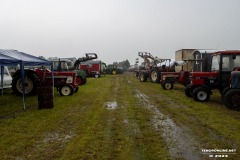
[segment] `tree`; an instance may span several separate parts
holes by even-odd
[[[122,67],[124,69],[128,69],[130,66],[130,62],[126,59],[125,61],[119,62],[113,62],[113,65],[116,65],[118,67]]]

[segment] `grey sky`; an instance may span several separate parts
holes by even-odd
[[[82,57],[86,53],[93,52],[98,54],[99,59],[107,63],[118,62],[128,59],[133,65],[139,51],[145,52],[149,52],[155,56],[174,59],[176,50],[187,48],[210,49],[240,49],[240,15],[239,10],[240,4],[240,0],[0,0],[0,49],[14,49],[38,56],[51,57]]]

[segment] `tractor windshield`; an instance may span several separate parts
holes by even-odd
[[[220,56],[218,55],[216,55],[212,57],[212,66],[211,71],[218,71],[219,69]]]
[[[232,71],[235,69],[233,68],[240,67],[240,55],[223,55],[222,60],[222,71]]]

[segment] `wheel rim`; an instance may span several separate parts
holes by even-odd
[[[204,101],[207,97],[207,92],[202,90],[197,93],[197,98],[202,101]]]
[[[165,87],[167,90],[171,89],[171,85],[172,87],[171,83],[167,83],[166,82]]]
[[[62,86],[61,93],[64,95],[70,95],[71,91],[71,90],[68,86],[64,86],[63,88]]]
[[[95,78],[99,78],[99,74],[98,76],[96,73]]]
[[[151,75],[152,80],[155,81],[157,80],[157,75],[156,71],[153,71]]]
[[[23,80],[25,81],[25,92],[26,94],[31,92],[33,89],[33,83],[31,79],[27,77]],[[20,78],[17,82],[16,87],[17,89],[20,93],[24,93],[23,92],[22,80]]]

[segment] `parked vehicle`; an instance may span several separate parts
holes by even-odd
[[[100,74],[103,74],[103,69],[105,69],[105,65],[104,65],[105,63],[100,62],[102,61],[85,61],[87,62],[82,62],[80,63],[80,67],[79,67],[80,69],[85,71],[87,74],[87,76],[92,77],[98,78],[102,75]]]
[[[52,72],[48,69],[39,69],[35,68],[33,69],[24,69],[25,75],[24,79],[25,83],[25,95],[33,95],[37,93],[37,87],[43,86],[47,86],[52,85],[53,80],[52,79]],[[53,72],[54,78],[54,85],[57,89],[61,96],[65,96],[72,95],[73,93],[78,91],[78,84],[76,81],[76,73],[74,72]],[[22,71],[18,70],[14,73],[12,81],[12,88],[14,93],[19,94],[23,94],[22,80],[21,76],[21,72]]]
[[[166,72],[170,72],[174,71],[174,68],[170,66],[171,59],[162,59],[157,57],[153,57],[150,53],[144,52],[138,52],[138,55],[142,58],[144,59],[144,67],[138,69],[140,70],[134,72],[137,72],[134,74],[138,75],[140,81],[142,82],[146,82],[148,78],[149,78],[151,82],[156,83],[160,83],[161,76],[161,72],[165,71]],[[160,63],[160,67],[159,65]]]
[[[84,69],[83,71],[80,66],[81,63],[94,59],[97,59],[97,54],[93,53],[86,53],[85,55],[87,56],[79,58],[78,59],[72,58],[60,58],[54,57],[47,59],[52,62],[53,62],[53,68],[55,72],[59,72],[66,71],[75,72],[76,74],[76,80],[79,85],[82,85],[86,83],[87,81],[86,76],[87,78],[87,74]]]
[[[222,96],[224,103],[228,108],[233,109],[240,110],[240,68],[235,68],[235,71],[232,71],[231,74],[231,81],[230,81],[231,83],[229,87],[225,88],[222,94]]]
[[[239,79],[239,77],[236,77],[240,74],[235,70],[239,70],[240,66],[240,51],[219,51],[211,54],[211,71],[209,72],[190,72],[190,78],[191,84],[190,84],[185,88],[185,92],[186,96],[191,97],[196,101],[203,102],[207,102],[210,98],[213,89],[218,89],[222,95],[223,98],[225,103],[230,108],[234,108],[238,106],[232,97],[238,97],[237,103],[239,103],[239,92],[235,92],[235,89],[238,89],[238,81],[233,81]],[[235,79],[233,80],[231,82],[231,79]],[[231,97],[230,95],[231,92]]]
[[[185,70],[182,70],[178,72],[161,72],[161,78],[160,82],[163,89],[168,90],[173,89],[175,83],[178,83],[183,85],[186,86],[191,83],[190,82],[189,76],[190,70],[189,72],[187,68],[186,72]],[[173,65],[178,66],[186,65],[193,66],[192,63],[202,63],[202,59],[189,59],[182,61],[174,62]]]
[[[12,84],[12,76],[11,76],[9,71],[7,67],[5,65],[4,67],[3,72],[3,76],[2,78],[1,75],[2,75],[1,70],[1,66],[0,68],[0,89],[5,88],[11,88],[12,87],[11,82]],[[2,84],[2,79],[3,78],[3,87]]]
[[[111,74],[115,75],[116,74],[120,74],[124,73],[124,72],[123,68],[119,67],[115,66],[117,65],[109,64],[111,65],[108,65],[105,71],[106,74]]]

